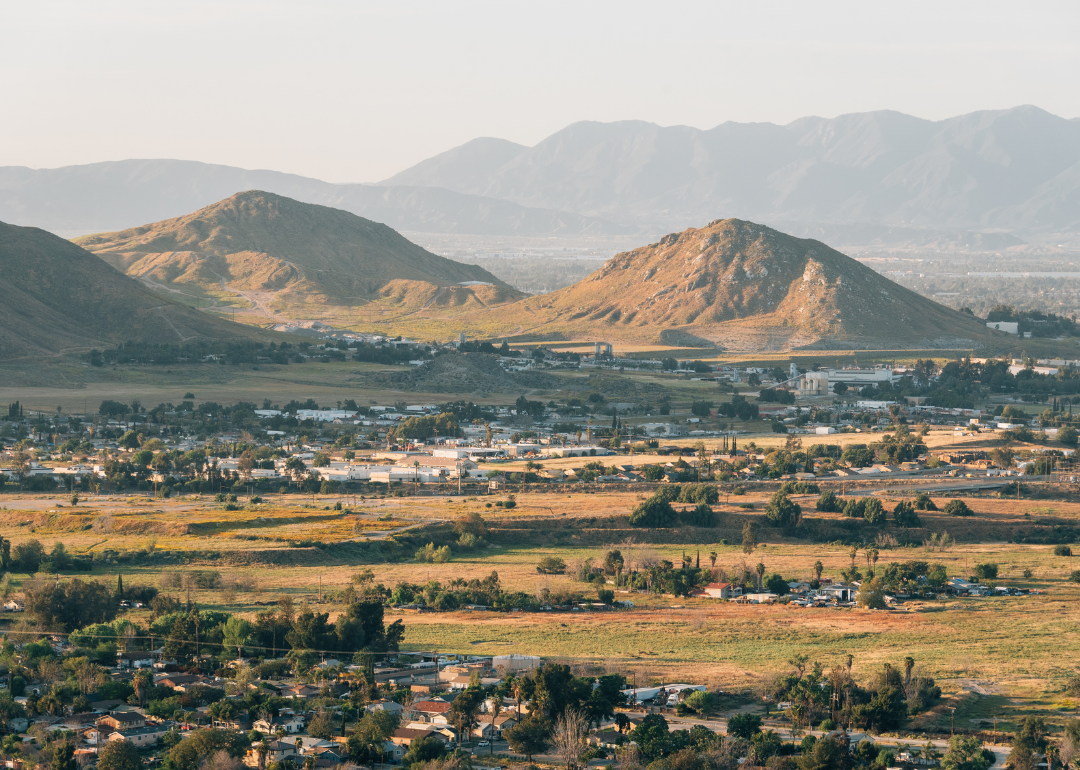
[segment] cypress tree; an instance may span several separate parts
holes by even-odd
[[[116,599],[119,603],[119,601],[123,600],[124,594],[123,588],[122,575],[118,573],[118,579],[116,591]]]

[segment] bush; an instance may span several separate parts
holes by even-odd
[[[985,563],[983,564],[977,564],[975,568],[975,576],[981,580],[995,580],[998,575],[998,565],[995,563]]]
[[[921,521],[912,504],[906,501],[900,501],[893,510],[893,519],[896,526],[900,528],[913,528],[922,526]]]
[[[789,495],[796,494],[817,494],[821,491],[816,483],[804,481],[787,481],[781,487],[781,491],[785,494]]]
[[[934,502],[926,492],[920,492],[916,497],[914,505],[914,508],[919,511],[934,511],[938,510]]]
[[[417,562],[428,563],[444,563],[450,560],[451,556],[451,549],[447,546],[436,548],[432,542],[417,550],[414,557]]]
[[[700,503],[695,508],[684,510],[680,515],[680,520],[683,525],[696,527],[711,528],[717,526],[717,517],[711,506],[705,503]]]
[[[816,510],[820,512],[840,512],[843,508],[842,502],[833,490],[828,490],[822,492],[815,504]]]
[[[1080,583],[1080,570],[1075,570],[1070,574],[1069,581],[1076,583]]]
[[[1067,545],[1057,545],[1054,549],[1054,554],[1057,556],[1072,556],[1072,552],[1071,548]]]
[[[660,528],[676,526],[678,515],[667,500],[658,492],[635,508],[629,516],[629,523],[633,526],[651,528]],[[666,489],[662,487],[660,491]]]
[[[564,574],[566,570],[566,565],[563,559],[552,556],[548,556],[541,559],[537,567],[537,572],[541,574]]]
[[[886,523],[886,514],[880,499],[873,497],[865,498],[863,517],[868,524],[879,525]]]
[[[866,498],[852,498],[848,500],[844,506],[843,511],[844,516],[851,518],[863,518],[865,510]]]
[[[945,515],[958,516],[969,516],[975,514],[964,501],[959,499],[949,500],[944,509]]]
[[[714,485],[698,483],[684,485],[679,492],[677,502],[713,505],[719,503],[719,493],[718,488]]]
[[[787,528],[796,526],[801,518],[801,507],[791,501],[782,491],[778,491],[772,497],[764,510],[765,519],[771,526]]]

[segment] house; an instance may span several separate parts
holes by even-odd
[[[111,728],[112,731],[121,731],[141,728],[146,726],[146,720],[144,716],[136,712],[124,711],[126,712],[114,712],[97,719],[97,726],[104,728]]]
[[[703,592],[707,597],[722,599],[731,599],[742,595],[743,591],[741,586],[737,586],[730,583],[710,583],[704,587]]]
[[[858,590],[854,587],[841,584],[834,585],[822,586],[819,590],[818,595],[839,602],[850,602],[854,601]]]
[[[276,734],[279,728],[283,730],[286,734],[294,734],[303,732],[304,726],[304,721],[302,717],[295,715],[283,715],[269,720],[262,718],[255,721],[252,728],[264,734]]]
[[[317,686],[306,684],[299,684],[282,689],[281,694],[284,697],[291,697],[304,699],[316,697],[321,693],[321,688]]]
[[[171,721],[165,721],[158,724],[148,725],[141,727],[113,732],[109,734],[108,741],[125,740],[140,748],[153,745],[174,727],[176,723]]]
[[[150,668],[153,662],[150,651],[125,651],[117,653],[117,664],[118,668]]]
[[[410,728],[398,728],[394,733],[391,738],[394,743],[400,746],[408,747],[414,741],[426,738],[433,738],[441,741],[445,744],[450,743],[446,736],[434,730],[426,730]]]
[[[285,742],[280,740],[269,742],[269,750],[266,757],[267,764],[282,762],[289,757],[295,757],[297,754],[295,744]],[[253,744],[254,747],[259,744]]]
[[[600,731],[589,736],[586,742],[591,746],[603,748],[614,748],[620,745],[626,740],[626,736],[615,730],[608,730]]]
[[[432,721],[435,716],[447,714],[450,711],[451,703],[443,701],[426,700],[417,702],[413,705],[414,710],[424,715],[427,721]]]
[[[400,715],[404,709],[402,705],[393,701],[382,700],[365,705],[365,710],[374,712],[375,711],[386,711],[395,714]]]

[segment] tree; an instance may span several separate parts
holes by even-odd
[[[944,508],[944,512],[946,515],[957,516],[969,516],[974,514],[970,507],[962,500],[958,499],[953,499],[948,502]]]
[[[575,709],[567,709],[557,719],[552,738],[554,747],[565,763],[568,770],[574,770],[584,748],[587,731],[587,721],[583,714]]]
[[[880,499],[873,497],[868,497],[865,501],[863,512],[863,517],[868,524],[875,525],[884,524],[886,519],[885,511]]]
[[[446,748],[443,742],[432,737],[425,737],[411,742],[408,750],[402,759],[402,767],[409,768],[440,759],[446,754]]]
[[[534,756],[547,750],[550,743],[549,737],[551,729],[550,724],[541,714],[535,714],[522,721],[503,734],[507,739],[511,749],[515,752],[526,756],[527,762],[531,763]]]
[[[222,643],[229,648],[236,648],[238,657],[242,657],[242,649],[248,642],[253,632],[254,628],[250,622],[238,616],[233,615],[228,618],[223,627],[223,636]]]
[[[754,526],[751,521],[745,521],[742,530],[742,549],[744,553],[748,555],[753,553],[758,543],[756,533]]]
[[[791,501],[782,491],[776,491],[765,507],[764,512],[765,519],[774,527],[791,528],[796,526],[801,520],[801,506]]]
[[[977,736],[964,737],[960,736],[953,736],[950,740],[948,749],[942,758],[940,766],[943,770],[986,770],[994,764],[995,758],[992,752],[983,751],[982,742]]]
[[[65,743],[53,747],[49,766],[49,770],[77,770],[77,764],[74,753],[74,745],[71,743]]]
[[[537,572],[541,574],[564,574],[566,570],[566,564],[564,560],[558,557],[552,556],[548,556],[541,559],[537,566]]]
[[[655,494],[634,508],[629,517],[629,523],[633,526],[652,528],[663,528],[675,526],[678,521],[678,515],[665,497],[659,494]]]
[[[937,509],[936,505],[930,497],[928,493],[924,492],[920,492],[916,497],[914,504],[915,509],[918,511],[936,511]]]
[[[1059,430],[1058,439],[1061,443],[1071,447],[1076,447],[1080,438],[1080,434],[1078,434],[1077,430],[1071,426],[1065,426]]]
[[[118,740],[107,743],[99,752],[97,765],[100,770],[142,770],[142,760],[133,744],[126,740]]]
[[[847,770],[852,767],[854,763],[846,742],[841,743],[840,740],[829,737],[823,737],[815,742],[811,751],[797,759],[799,770]]]
[[[630,739],[636,743],[641,757],[648,762],[655,760],[667,753],[671,743],[671,736],[667,721],[661,714],[647,714],[640,723],[630,734]]]
[[[736,714],[729,718],[727,731],[729,735],[733,735],[746,740],[750,740],[754,734],[761,732],[761,728],[762,719],[760,715],[747,713]]]
[[[842,502],[832,489],[822,492],[815,504],[816,510],[820,512],[840,512],[842,509]]]
[[[880,582],[876,579],[863,584],[860,588],[858,594],[858,604],[864,608],[873,609],[884,609],[886,605],[884,598],[884,591]]]
[[[893,511],[893,519],[896,526],[900,528],[916,528],[922,526],[922,522],[915,510],[914,506],[909,501],[900,501],[895,507]]]
[[[823,563],[819,560],[817,560],[814,565],[814,571],[816,579],[820,581],[824,568]]]

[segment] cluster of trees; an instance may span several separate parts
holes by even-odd
[[[816,510],[823,512],[842,512],[846,517],[863,519],[869,524],[882,526],[887,524],[887,512],[881,499],[872,496],[849,498],[838,497],[833,490],[823,491],[815,504]],[[927,496],[925,499],[917,499],[914,503],[903,501],[897,503],[892,512],[892,523],[899,528],[914,528],[923,526],[916,510],[927,510],[927,505],[934,506]]]
[[[453,413],[442,413],[438,415],[420,415],[408,418],[397,425],[388,433],[388,441],[392,436],[401,439],[414,439],[425,440],[437,435],[441,437],[457,437],[462,435],[457,418]]]
[[[701,527],[716,527],[717,517],[711,506],[718,502],[719,492],[715,485],[703,484],[672,484],[662,486],[649,498],[634,508],[629,517],[629,522],[632,526],[652,528],[663,528],[683,525]],[[695,507],[676,511],[672,504],[674,502],[691,504]]]

